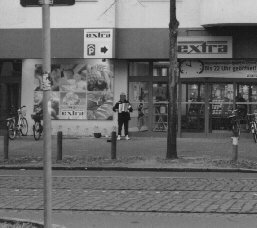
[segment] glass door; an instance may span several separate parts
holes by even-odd
[[[182,131],[191,132],[204,132],[204,121],[205,115],[204,117],[205,104],[204,100],[205,94],[205,87],[203,84],[199,83],[194,83],[196,84],[182,84],[181,110],[181,127]]]
[[[234,88],[233,84],[231,84],[221,83],[217,84],[213,83],[215,84],[210,84],[211,89],[210,98],[209,96],[210,103],[209,101],[210,107],[210,131],[221,131],[226,130],[224,131],[230,130],[230,121],[228,117],[233,109],[234,92]]]
[[[134,111],[131,114],[131,120],[129,124],[130,131],[145,131],[149,130],[149,82],[129,82],[129,100],[132,106]]]
[[[252,113],[257,112],[257,85],[249,85],[249,100],[248,109],[248,113]]]

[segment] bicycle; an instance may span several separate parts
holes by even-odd
[[[248,117],[249,129],[253,136],[254,142],[257,143],[257,113],[253,113],[251,114],[247,114]]]
[[[33,131],[33,136],[35,140],[39,140],[43,132],[43,124],[42,126],[41,122],[43,118],[43,111],[41,110],[33,114],[31,114],[31,118],[34,120],[33,129],[32,127]]]
[[[16,117],[14,116],[11,117],[6,119],[7,123],[7,127],[9,138],[9,139],[13,140],[17,137],[15,136],[18,135],[26,136],[28,132],[28,124],[27,120],[25,116],[26,116],[26,111],[24,108],[27,106],[23,106],[17,109],[18,119],[16,123]]]
[[[231,119],[231,129],[234,137],[239,137],[241,132],[240,126],[241,116],[238,109],[234,109],[236,110],[232,110],[232,115],[231,115],[227,118]]]

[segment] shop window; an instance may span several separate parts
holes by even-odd
[[[21,61],[17,60],[13,60],[15,61],[4,61],[0,62],[0,76],[3,77],[21,77],[22,65]]]
[[[168,110],[168,87],[167,83],[155,83],[157,84],[153,84],[153,104],[154,108],[153,119],[153,131],[165,131],[167,130]]]
[[[129,65],[129,76],[149,76],[149,63],[147,62],[130,62]]]
[[[168,76],[169,68],[169,62],[154,62],[153,65],[153,76],[155,77],[162,76],[166,77]]]
[[[210,108],[211,106],[210,113],[211,129],[214,130],[230,130],[230,121],[228,117],[233,109],[233,92],[234,94],[233,84],[224,84],[220,83],[222,84],[212,84],[211,87]]]

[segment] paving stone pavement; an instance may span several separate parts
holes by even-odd
[[[179,212],[190,213],[220,213],[257,214],[257,179],[240,179],[218,178],[206,179],[208,178],[152,177],[96,177],[59,177],[55,176],[53,179],[53,185],[52,202],[53,210],[94,211],[142,212],[146,212],[175,213]],[[0,176],[0,209],[25,210],[43,210],[43,180],[41,176],[7,176]]]

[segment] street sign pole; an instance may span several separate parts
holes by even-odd
[[[51,146],[51,103],[50,99],[51,93],[51,87],[49,82],[49,78],[51,70],[51,42],[50,19],[50,4],[49,0],[44,0],[42,3],[42,25],[43,31],[42,29],[43,51],[43,86],[43,111],[44,133],[44,141],[43,145],[44,159],[44,228],[52,228],[52,204],[51,206],[52,200],[52,166],[51,153],[52,155]]]

